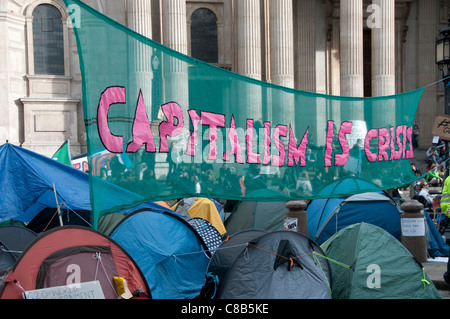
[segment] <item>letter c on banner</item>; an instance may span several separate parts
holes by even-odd
[[[109,109],[112,104],[121,103],[126,103],[125,87],[114,86],[116,87],[109,87],[102,93],[98,107],[97,114],[97,119],[99,134],[100,138],[106,149],[112,153],[123,153],[123,140],[122,136],[116,136],[112,134],[109,128],[108,123],[108,113]]]
[[[378,137],[378,133],[377,129],[370,129],[366,135],[364,143],[364,147],[366,156],[369,162],[376,162],[377,158],[378,158],[377,154],[374,153],[370,151],[370,142],[373,138],[377,138]]]

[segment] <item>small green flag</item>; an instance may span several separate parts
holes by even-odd
[[[70,153],[69,140],[66,140],[54,154],[52,157],[54,159],[58,161],[71,166],[71,157]]]

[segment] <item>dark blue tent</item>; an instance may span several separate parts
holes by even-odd
[[[346,198],[313,199],[307,207],[308,228],[309,236],[318,243],[321,244],[340,230],[350,225],[363,222],[379,226],[399,240],[401,240],[401,210],[397,203],[385,193],[371,192],[354,195]]]
[[[433,221],[427,212],[423,210],[425,216],[427,228],[427,247],[429,255],[433,258],[438,257],[445,257],[449,256],[449,247],[446,242],[442,237],[442,236],[434,224]]]
[[[127,214],[112,231],[110,237],[125,249],[136,262],[144,274],[149,285],[154,299],[189,299],[198,296],[205,281],[205,276],[210,256],[205,243],[192,226],[178,214],[160,209],[153,210],[149,206]]]
[[[53,208],[57,207],[56,197],[61,207],[75,211],[91,211],[89,192],[89,185],[88,174],[55,160],[9,143],[6,143],[0,147],[0,188],[2,196],[0,196],[0,222],[15,220],[28,223],[43,210],[49,207]]]
[[[38,235],[31,230],[21,226],[9,225],[11,226],[0,226],[0,278],[5,272],[11,268],[22,253],[27,247]]]

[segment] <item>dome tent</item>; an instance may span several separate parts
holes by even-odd
[[[89,175],[70,166],[29,150],[9,143],[6,143],[0,146],[0,184],[2,191],[2,195],[0,199],[0,222],[12,220],[28,223],[29,228],[36,232],[41,232],[43,228],[37,226],[46,226],[56,210],[57,204],[62,206],[61,211],[64,217],[70,216],[70,223],[66,219],[66,224],[78,224],[82,226],[90,226],[85,220],[89,220],[91,206],[89,194]]]
[[[216,296],[221,299],[303,299],[307,298],[316,299],[331,299],[330,290],[331,274],[328,262],[323,256],[323,252],[319,246],[308,237],[300,233],[288,231],[274,231],[255,238],[250,234],[248,245],[244,247],[240,246],[237,256],[231,263],[227,262],[229,269],[224,268],[220,269],[210,267],[209,271],[214,275],[214,270],[219,270],[225,277]],[[221,254],[224,250],[219,249],[214,256],[214,260],[217,254]]]
[[[321,246],[327,257],[340,263],[331,262],[330,266],[332,274],[332,298],[337,299],[441,299],[440,295],[433,283],[426,275],[422,266],[401,243],[390,234],[378,226],[366,223],[358,223],[344,228],[324,242]]]
[[[385,193],[371,192],[353,195],[345,198],[333,198],[315,199],[310,202],[306,209],[308,218],[308,228],[309,236],[318,243],[321,244],[341,229],[353,224],[363,222],[376,225],[387,231],[400,241],[401,239],[401,215],[402,211],[397,203]]]
[[[7,226],[0,226],[0,276],[5,272],[12,267],[21,254],[27,247],[38,235],[30,229],[20,226],[12,225]]]
[[[141,208],[126,215],[112,231],[110,236],[127,250],[142,270],[149,284],[154,299],[188,299],[196,297],[199,293],[204,282],[204,278],[210,256],[208,248],[202,238],[192,226],[180,215],[163,210],[154,210],[147,208]]]
[[[109,237],[93,229],[80,226],[65,226],[52,229],[37,237],[20,256],[6,277],[3,284],[0,288],[0,299],[22,299],[23,292],[44,288],[66,286],[75,283],[85,283],[98,280],[105,299],[117,299],[122,296],[115,284],[115,277],[124,278],[127,284],[129,296],[133,296],[141,298],[150,298],[151,294],[146,281],[138,266],[126,251]]]
[[[245,248],[248,242],[251,242],[255,240],[259,237],[267,233],[266,231],[258,230],[250,230],[252,229],[238,232],[229,236],[218,248],[212,256],[207,269],[207,280],[211,274],[211,276],[217,277],[218,280],[212,281],[207,281],[206,285],[211,284],[215,286],[205,291],[215,291],[212,296],[217,297],[221,287],[222,282],[224,282],[228,271],[238,256]],[[201,296],[204,298],[209,298],[206,296]]]

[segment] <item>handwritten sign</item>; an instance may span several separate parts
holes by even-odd
[[[425,222],[424,218],[402,218],[401,221],[402,236],[412,236],[414,237],[425,236]]]
[[[99,281],[91,281],[77,284],[73,284],[65,286],[52,287],[28,291],[23,293],[25,299],[105,299],[102,289],[100,285]]]
[[[439,136],[441,139],[446,140],[450,140],[450,115],[440,115],[435,118],[434,124],[432,130],[433,135]]]

